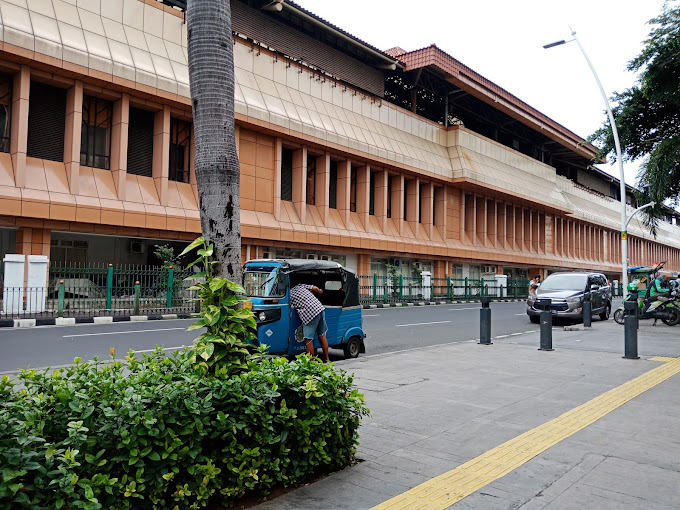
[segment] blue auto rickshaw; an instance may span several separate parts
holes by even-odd
[[[290,290],[299,283],[309,284],[323,289],[323,294],[317,298],[324,304],[326,321],[328,326],[327,339],[329,348],[342,349],[346,358],[355,358],[365,351],[364,341],[365,335],[362,328],[362,308],[359,302],[359,287],[357,275],[333,261],[298,259],[261,259],[246,262],[244,268],[243,285],[250,300],[247,305],[252,307],[257,323],[257,342],[268,346],[268,353],[293,356],[305,352],[304,340],[296,338],[296,331],[301,324],[298,314],[290,305]],[[316,349],[321,346],[316,335],[313,342]]]

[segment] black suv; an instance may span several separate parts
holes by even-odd
[[[535,295],[531,294],[527,300],[527,313],[532,323],[539,323],[540,310],[536,299],[551,299],[551,309],[553,317],[583,321],[583,303],[585,292],[591,292],[592,315],[599,315],[600,319],[606,320],[610,317],[612,296],[610,283],[604,274],[587,272],[561,272],[549,275],[540,285]]]

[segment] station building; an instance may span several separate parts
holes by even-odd
[[[468,277],[501,274],[520,279],[564,269],[597,269],[617,280],[621,274],[619,181],[592,166],[597,151],[580,137],[435,46],[408,51],[398,48],[379,50],[290,1],[232,0],[236,88],[236,127],[240,166],[243,258],[296,257],[337,260],[362,275],[385,272],[386,264],[396,264],[406,277],[415,268],[431,270],[434,276]],[[4,253],[42,254],[61,262],[152,263],[153,244],[182,245],[198,236],[200,227],[193,159],[193,138],[187,58],[187,25],[181,0],[0,0],[0,259]],[[654,238],[635,221],[629,228],[630,265],[668,259],[668,268],[680,270],[680,232],[671,213]],[[631,188],[625,200],[636,206]]]

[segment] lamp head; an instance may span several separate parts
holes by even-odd
[[[543,47],[544,49],[548,49],[553,47],[565,44],[568,41],[564,40],[560,40],[544,45]]]

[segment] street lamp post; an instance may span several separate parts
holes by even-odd
[[[597,83],[604,101],[612,130],[618,162],[620,177],[621,227],[621,245],[622,267],[622,280],[624,292],[627,290],[628,282],[628,265],[627,234],[626,229],[628,223],[626,205],[626,192],[624,171],[619,138],[615,120],[607,96],[596,72],[591,62],[579,40],[575,31],[572,32],[573,39],[569,41],[563,40],[558,41],[542,46],[546,49],[561,45],[572,41],[576,41]]]

